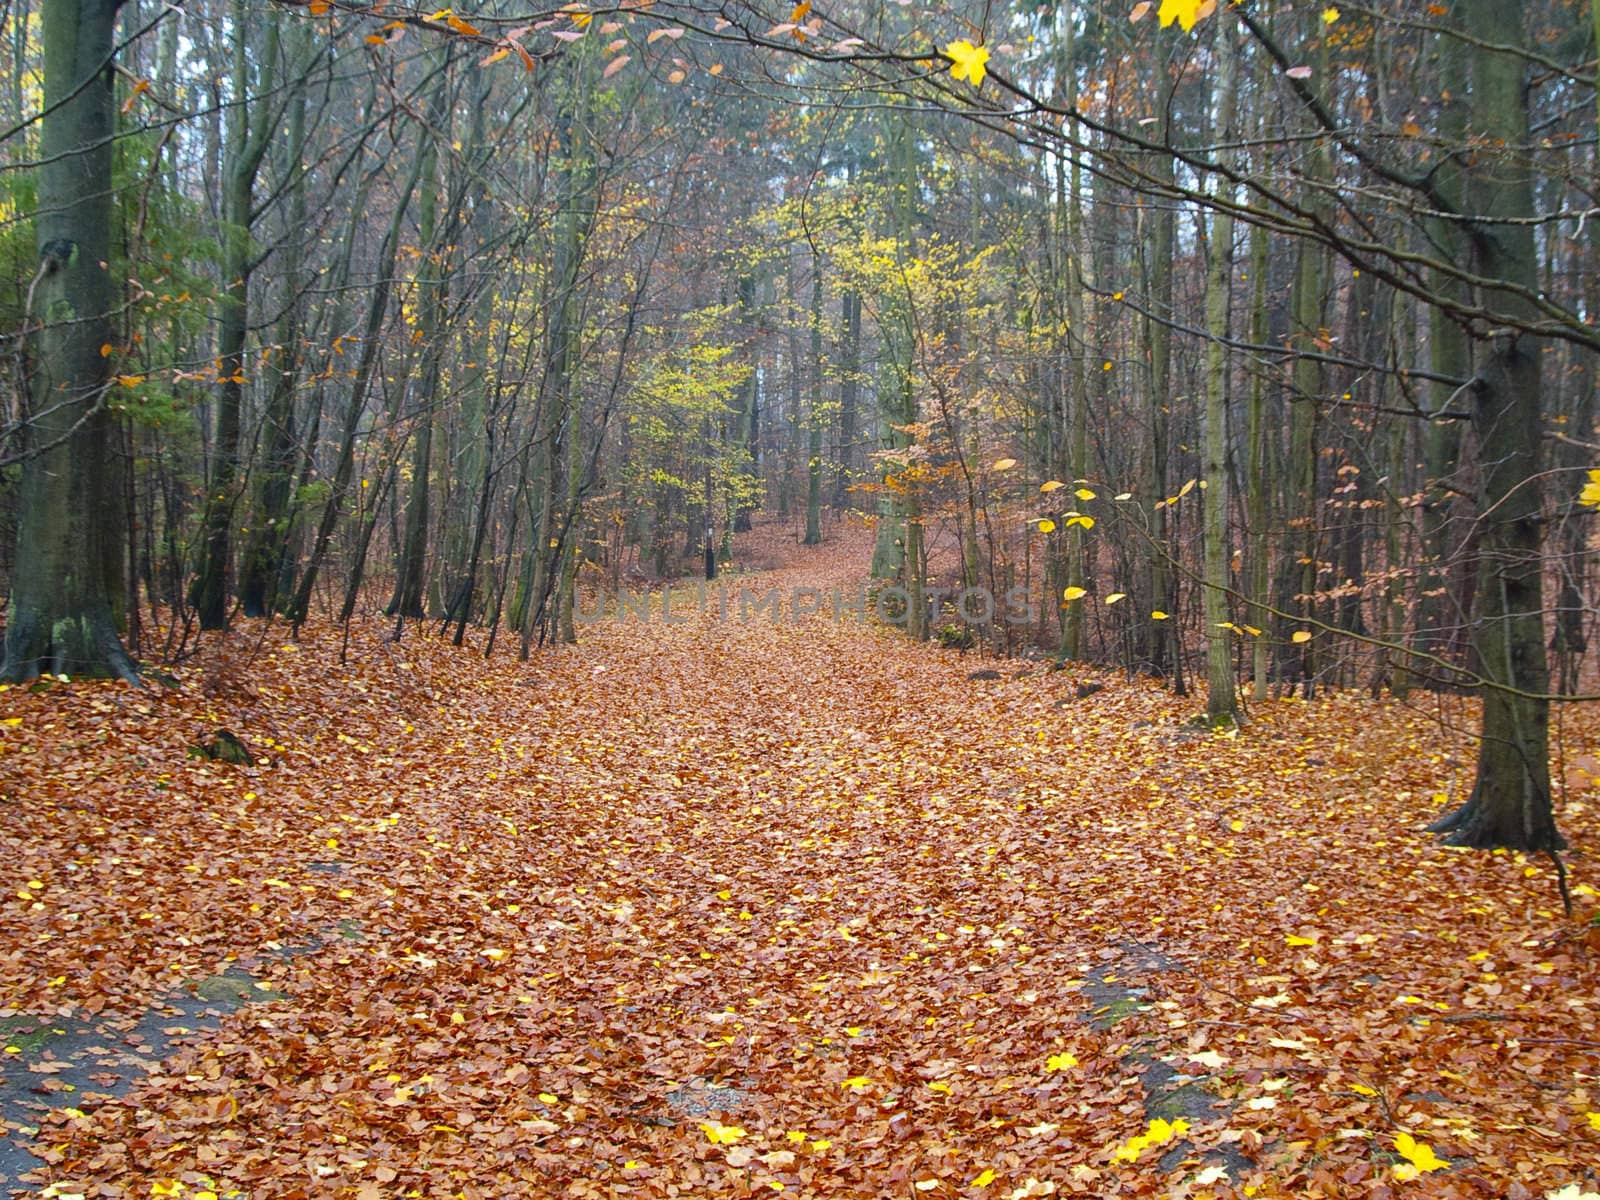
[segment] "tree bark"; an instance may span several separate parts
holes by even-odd
[[[115,420],[105,404],[112,371],[102,348],[110,344],[114,288],[109,271],[112,204],[113,36],[119,3],[114,0],[54,0],[41,11],[45,63],[37,231],[39,262],[31,300],[43,326],[33,345],[28,455],[23,467],[17,557],[0,677],[17,682],[48,673],[137,678],[133,661],[121,642],[116,615],[124,599],[119,559],[120,494],[112,461]]]
[[[1479,616],[1472,631],[1479,668],[1487,678],[1475,783],[1467,802],[1429,827],[1454,845],[1554,852],[1566,845],[1555,827],[1550,794],[1548,731],[1548,667],[1545,644],[1542,563],[1543,514],[1540,483],[1541,345],[1534,339],[1500,329],[1475,329],[1486,357],[1472,381],[1472,422],[1480,479],[1477,500],[1481,539]],[[1483,289],[1483,305],[1513,320],[1531,315],[1525,295],[1539,289],[1532,178],[1526,162],[1510,149],[1503,153],[1483,152],[1466,173],[1467,210],[1475,215],[1468,229],[1474,271],[1482,278],[1519,286],[1523,293],[1488,286]],[[1491,0],[1463,0],[1463,31],[1471,38],[1473,134],[1486,147],[1519,147],[1528,141],[1527,62],[1519,54],[1498,48],[1524,45],[1523,9]]]

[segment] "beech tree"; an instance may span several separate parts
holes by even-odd
[[[31,375],[18,526],[17,557],[7,621],[3,677],[25,680],[45,673],[138,677],[119,634],[124,603],[121,464],[113,445],[114,418],[108,396],[120,384],[114,374],[111,315],[118,291],[110,273],[112,216],[111,165],[115,112],[112,44],[119,4],[114,0],[60,0],[42,8],[44,90],[39,142],[37,240],[39,265],[28,289]]]

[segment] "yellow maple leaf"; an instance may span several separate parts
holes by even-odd
[[[1078,1061],[1074,1055],[1069,1052],[1062,1052],[1050,1056],[1047,1060],[1046,1069],[1053,1072],[1078,1065]]]
[[[971,1181],[971,1186],[979,1188],[984,1188],[994,1181],[996,1174],[992,1168],[987,1168]]]
[[[965,38],[949,43],[943,50],[944,55],[952,62],[951,73],[956,80],[968,79],[975,88],[981,85],[986,75],[986,65],[990,57],[990,52],[986,47],[974,44]]]
[[[1326,25],[1331,25],[1338,21],[1341,15],[1339,10],[1336,7],[1330,6],[1322,10],[1321,15],[1321,19]]]

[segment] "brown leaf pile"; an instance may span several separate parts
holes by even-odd
[[[1467,702],[1272,701],[1234,738],[1186,725],[1195,708],[1146,681],[1011,662],[997,682],[967,678],[980,664],[849,620],[722,620],[713,607],[685,624],[602,624],[526,665],[411,634],[397,646],[358,630],[348,668],[337,667],[339,630],[245,627],[168,689],[80,683],[0,695],[0,860],[9,865],[0,917],[0,1014],[131,1014],[238,961],[280,997],[231,1011],[218,1031],[193,1036],[131,1097],[76,1096],[43,1120],[44,1182],[58,1195],[314,1197],[739,1196],[1536,1196],[1575,1183],[1599,1190],[1600,1101],[1592,791],[1564,795],[1559,816],[1574,848],[1577,919],[1562,918],[1548,861],[1446,850],[1418,830],[1472,778]],[[863,551],[849,538],[748,586],[854,585]],[[185,748],[220,727],[242,736],[259,760],[250,768],[186,757]],[[1396,1138],[1405,1133],[1448,1164],[1408,1181]],[[1595,751],[1591,713],[1564,713],[1567,752]],[[1075,700],[1088,677],[1106,690]]]

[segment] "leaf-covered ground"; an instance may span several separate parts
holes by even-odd
[[[1530,1196],[1600,1189],[1600,933],[1594,929],[1597,792],[1562,795],[1578,914],[1563,918],[1549,862],[1443,849],[1418,829],[1471,781],[1470,709],[1461,699],[1272,701],[1234,738],[1187,725],[1196,707],[1143,680],[945,653],[850,620],[721,617],[590,627],[582,643],[520,662],[373,625],[354,634],[348,668],[338,666],[339,631],[251,626],[147,691],[79,682],[0,694],[1,1025],[5,1085],[27,1097],[44,1160],[30,1189],[58,1196],[439,1197],[624,1196]],[[179,998],[243,978],[218,1027],[166,1026],[168,1058],[124,1097],[60,1081],[94,1052],[12,1032],[90,1021],[112,1038]],[[855,585],[864,551],[844,539],[738,586]],[[186,756],[219,727],[238,733],[261,759],[253,768]],[[1595,748],[1592,713],[1565,711],[1566,753]]]

